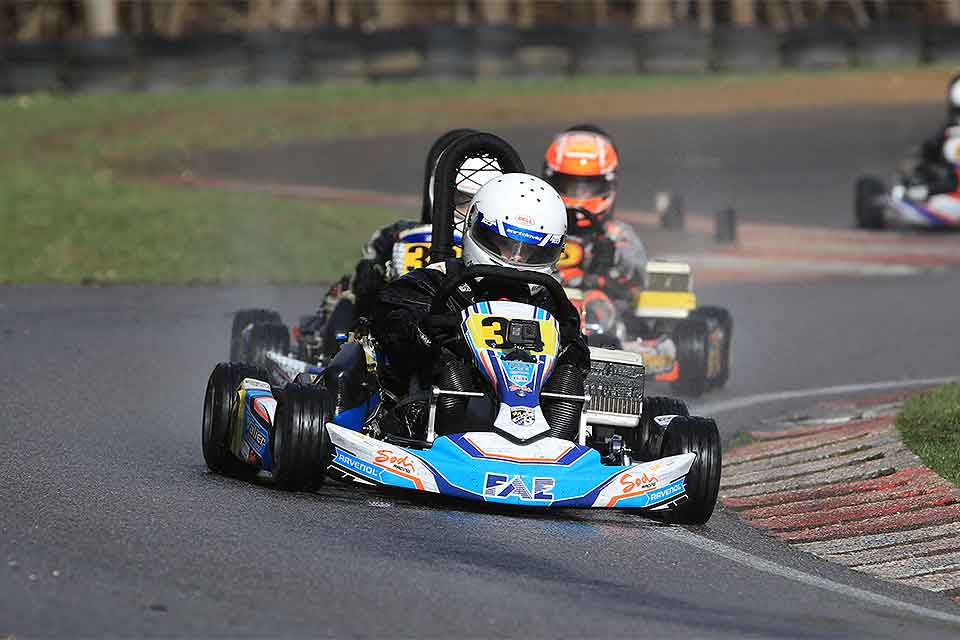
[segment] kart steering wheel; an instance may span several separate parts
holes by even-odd
[[[466,284],[475,290],[479,288],[479,280],[482,278],[495,283],[500,282],[541,286],[550,294],[558,310],[570,304],[562,285],[554,278],[548,274],[491,265],[475,265],[465,269],[458,275],[444,282],[433,298],[430,309],[431,315],[430,324],[435,327],[456,326],[461,322],[460,313],[443,313],[446,304],[452,297],[463,309],[474,303],[460,289],[461,285]]]

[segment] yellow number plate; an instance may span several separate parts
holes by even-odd
[[[407,243],[403,257],[403,274],[415,269],[422,268],[428,265],[430,261],[430,250],[431,246],[429,243],[422,242],[418,243]],[[455,256],[460,259],[462,252],[461,247],[455,245],[453,248]]]

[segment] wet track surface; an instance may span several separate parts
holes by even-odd
[[[800,554],[742,525],[731,513],[719,509],[707,527],[680,532],[622,513],[497,511],[356,491],[332,483],[315,495],[293,494],[208,475],[202,461],[199,426],[203,387],[212,364],[226,355],[229,313],[240,306],[275,306],[291,322],[316,302],[320,290],[279,288],[222,290],[124,287],[85,289],[38,287],[0,289],[0,339],[4,459],[0,466],[0,636],[145,635],[596,636],[761,637],[948,637],[960,634],[960,625],[797,578],[789,570],[956,615],[959,610],[940,596],[889,585]],[[781,284],[730,284],[702,288],[702,302],[728,305],[736,318],[734,373],[728,388],[692,404],[696,405],[780,390],[956,374],[956,320],[960,315],[955,272],[912,277]],[[862,164],[894,162],[913,140],[895,121],[893,108],[871,120],[837,112],[816,117],[848,119],[849,146],[831,136],[814,139],[806,156],[784,158],[791,171],[772,169],[749,191],[757,203],[790,200],[795,169],[812,185],[824,185],[824,201],[846,205],[850,178]],[[354,180],[331,177],[330,184],[411,192],[427,136],[415,148],[416,166]],[[791,404],[766,404],[719,415],[724,437],[791,409]],[[790,138],[789,125],[808,126],[814,116],[767,122],[767,128]],[[911,131],[924,132],[931,121],[918,115],[912,111]],[[530,133],[504,131],[521,146],[545,130]],[[870,162],[856,162],[854,140]],[[625,124],[610,127],[619,135],[633,131]],[[659,146],[670,136],[651,130]],[[717,548],[734,548],[742,555],[717,553]],[[639,188],[635,205],[648,196]]]

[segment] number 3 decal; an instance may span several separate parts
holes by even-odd
[[[482,327],[491,329],[495,326],[497,327],[491,331],[484,331],[485,344],[490,348],[501,349],[507,346],[508,331],[509,321],[502,317],[489,316],[484,318],[481,323]]]

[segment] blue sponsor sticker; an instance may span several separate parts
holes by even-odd
[[[350,471],[377,481],[381,481],[381,470],[377,467],[358,458],[338,448],[337,447],[334,463]]]
[[[662,488],[647,493],[648,504],[653,505],[670,499],[682,493],[685,488],[685,478],[682,478]]]

